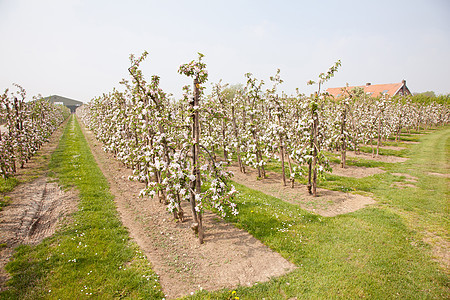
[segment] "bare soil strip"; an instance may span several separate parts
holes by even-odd
[[[9,274],[3,269],[9,261],[16,247],[21,244],[36,244],[40,242],[45,238],[51,236],[55,231],[63,217],[76,210],[78,198],[74,192],[62,192],[56,182],[50,182],[46,175],[47,167],[51,154],[56,148],[63,131],[64,125],[52,135],[49,143],[45,144],[32,160],[26,164],[24,169],[20,169],[16,177],[25,182],[19,185],[11,192],[6,196],[10,197],[10,205],[6,206],[0,213],[0,244],[4,245],[0,248],[0,287],[3,288],[5,283],[9,278]],[[38,177],[33,180],[29,178]]]
[[[446,273],[450,275],[450,242],[442,237],[430,232],[426,231],[425,234],[424,241],[432,246],[432,251],[435,262],[436,261],[442,266]]]
[[[395,163],[404,162],[408,160],[408,158],[398,157],[399,156],[375,155],[373,158],[371,153],[359,152],[361,153],[357,154],[353,151],[349,151],[345,153],[348,157],[359,158],[370,160],[383,162],[390,163]]]
[[[397,146],[391,146],[385,145],[379,148],[383,149],[392,150],[399,151],[407,149],[407,147]]]
[[[401,143],[406,144],[420,144],[420,142],[414,141],[401,141]]]
[[[239,285],[251,285],[257,282],[267,281],[272,277],[280,276],[294,269],[295,266],[271,250],[245,231],[237,228],[211,213],[205,213],[204,218],[206,235],[204,245],[199,245],[198,240],[190,228],[192,221],[190,210],[187,206],[183,207],[186,219],[183,223],[172,221],[172,217],[166,210],[165,206],[150,198],[139,198],[139,192],[145,185],[138,182],[130,182],[127,178],[132,173],[110,154],[103,151],[99,142],[95,140],[93,133],[85,129],[80,122],[84,134],[87,139],[98,165],[109,182],[111,193],[115,196],[115,200],[122,222],[130,230],[130,235],[140,247],[152,264],[154,270],[160,277],[160,281],[164,292],[168,298],[179,297],[201,289],[212,290],[235,287]]]
[[[443,177],[446,178],[450,178],[450,174],[446,173],[446,174],[443,173],[429,172],[426,174],[433,176]]]
[[[401,146],[395,146],[384,145],[380,146],[380,149],[385,149],[398,151],[402,150],[407,149],[407,147]],[[368,144],[365,144],[361,146],[368,147],[372,147]],[[376,145],[374,145],[375,150],[376,149]]]
[[[418,178],[409,174],[405,173],[390,173],[395,176],[406,177],[405,181],[410,182],[417,182],[418,180]]]
[[[3,210],[0,214],[0,229],[1,235],[0,240],[0,244],[7,244],[0,251],[0,285],[3,285],[5,281],[9,278],[4,268],[14,252],[14,248],[21,244],[35,244],[40,243],[43,239],[52,235],[55,231],[59,222],[63,217],[76,210],[78,199],[75,193],[71,192],[63,192],[55,182],[49,182],[47,177],[40,177],[33,181],[20,185],[12,192],[8,195],[11,197],[12,203]]]
[[[332,164],[332,174],[335,175],[346,177],[362,178],[370,176],[377,174],[385,173],[385,171],[381,169],[376,167],[370,168],[365,167],[347,166],[345,168],[341,168],[339,164]]]
[[[391,173],[392,175],[401,177],[405,177],[404,182],[394,182],[394,183],[390,185],[390,187],[395,188],[401,189],[410,188],[416,188],[416,186],[417,185],[413,184],[418,182],[418,178],[409,174],[405,173]]]
[[[334,191],[323,189],[318,189],[318,197],[313,197],[307,193],[306,186],[297,184],[294,188],[282,185],[281,174],[270,172],[266,172],[267,178],[260,180],[256,179],[257,175],[255,170],[247,168],[246,174],[241,173],[237,165],[233,165],[228,169],[234,172],[234,176],[233,180],[248,187],[291,203],[296,204],[308,211],[313,212],[326,217],[331,217],[356,211],[377,202],[369,197],[356,194]]]
[[[410,188],[416,188],[416,186],[414,184],[402,182],[394,182],[394,183],[390,185],[390,187],[395,188],[401,189]]]

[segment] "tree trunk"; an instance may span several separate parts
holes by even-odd
[[[377,136],[378,134],[377,139],[376,156],[380,155],[379,154],[379,149],[381,142],[381,118],[378,119]]]
[[[234,135],[237,143],[236,151],[239,167],[240,171],[243,173],[245,173],[245,169],[242,163],[240,151],[240,148],[239,137],[236,122],[235,113],[235,109],[233,105],[231,110],[232,114],[232,119]]]
[[[346,149],[345,140],[343,146],[342,144],[341,157],[341,168],[345,168],[346,166]]]
[[[346,142],[345,131],[346,121],[346,117],[347,111],[345,106],[344,108],[341,125],[341,168],[345,168],[346,164]]]
[[[263,171],[264,173],[263,167],[264,166],[260,165],[260,161],[262,161],[262,157],[259,150],[257,137],[254,129],[251,130],[253,139],[256,145],[256,160],[258,173],[258,177],[262,179],[263,177],[264,179]],[[253,123],[253,120],[251,120],[251,123]]]
[[[373,142],[373,138],[371,135],[370,140],[371,147],[372,153],[371,151],[372,155],[372,158],[374,158],[374,151]]]
[[[312,193],[314,197],[317,197],[317,190],[316,192],[317,184],[317,172],[318,152],[319,152],[318,145],[318,117],[317,112],[318,111],[314,110],[313,117],[314,122],[313,123],[314,132],[313,137],[314,150],[313,151],[313,163],[312,167],[313,171],[312,186]]]
[[[307,189],[309,194],[312,194],[312,159],[310,159],[310,161],[308,163],[308,180]]]
[[[358,146],[357,136],[354,137],[353,145],[354,143],[355,154],[360,154],[360,150]]]
[[[290,174],[289,172],[291,184],[291,188],[294,188],[295,182],[295,177],[292,176],[293,171],[290,155],[287,155],[289,168]]]
[[[282,176],[283,186],[286,186],[286,179],[285,170],[285,166],[284,161],[285,163],[284,153],[284,149],[283,138],[281,134],[280,134],[279,138],[280,146],[280,152],[282,171]],[[279,114],[278,116],[278,121],[280,127],[281,125],[281,118]]]
[[[225,118],[223,118],[222,121],[222,143],[223,147],[224,159],[226,160],[227,164],[229,164],[228,157],[228,151],[226,149],[227,145],[226,140],[226,125]]]
[[[318,119],[316,103],[312,103],[311,111],[311,115],[313,122],[311,130],[311,138],[312,158],[309,163],[308,182],[308,192],[315,197],[317,196],[316,192],[317,178],[317,173],[318,141]],[[317,95],[314,96],[317,98]]]
[[[200,146],[199,148],[200,137],[199,114],[198,110],[195,110],[192,115],[192,136],[194,141],[194,145],[192,147],[192,173],[195,177],[195,181],[191,181],[191,188],[190,197],[191,207],[195,224],[193,225],[198,233],[199,243],[201,244],[203,243],[204,235],[201,212],[197,212],[196,207],[197,206],[195,196],[201,194],[201,181],[200,174],[198,166],[199,160],[199,154]],[[199,106],[199,89],[198,78],[194,78],[194,98],[191,104],[191,109]]]
[[[263,179],[266,178],[265,168],[263,164],[261,164],[261,168],[262,176]],[[260,161],[263,162],[263,159],[261,151],[258,148],[259,158],[260,156]]]
[[[286,186],[286,182],[285,167],[284,152],[284,148],[281,143],[280,148],[280,152],[282,168],[282,176],[283,186]],[[280,143],[282,142],[280,137]]]
[[[307,189],[309,194],[312,194],[312,170],[313,158],[310,158],[308,162],[308,180]],[[314,130],[314,123],[311,128],[310,143],[310,153],[309,151],[310,156],[313,156],[313,150],[314,144],[313,140]]]

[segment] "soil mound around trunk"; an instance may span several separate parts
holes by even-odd
[[[331,217],[356,211],[377,202],[369,197],[357,194],[347,193],[322,189],[317,189],[319,197],[312,197],[307,191],[306,186],[298,184],[293,188],[289,186],[282,186],[281,174],[270,172],[266,172],[267,178],[261,180],[257,180],[256,171],[248,168],[246,174],[240,173],[238,165],[228,167],[234,174],[233,180],[248,187],[291,203],[296,204],[308,211],[313,212],[326,217]]]
[[[378,174],[385,173],[385,171],[379,168],[375,167],[371,168],[363,167],[349,166],[345,166],[345,168],[341,168],[340,164],[332,164],[332,173],[330,174],[346,177],[362,178]]]
[[[450,178],[450,174],[446,173],[447,174],[442,173],[430,172],[426,173],[431,176],[435,176],[447,178]]]
[[[357,154],[353,151],[349,151],[346,153],[347,157],[356,158],[360,158],[368,160],[383,162],[388,163],[399,163],[404,162],[408,160],[408,158],[400,157],[396,156],[380,155],[374,155],[373,158],[371,153],[359,152],[361,153]]]

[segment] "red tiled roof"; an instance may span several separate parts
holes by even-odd
[[[389,84],[377,84],[373,85],[371,84],[367,84],[363,86],[351,86],[347,87],[347,90],[350,90],[356,87],[360,87],[363,88],[365,93],[373,97],[377,97],[382,94],[386,93],[391,96],[396,96],[405,84],[406,94],[411,94],[409,90],[406,86],[406,82],[402,81],[404,82]],[[342,92],[343,87],[339,87],[337,88],[328,88],[327,91],[328,93],[336,98],[343,96],[343,90]]]

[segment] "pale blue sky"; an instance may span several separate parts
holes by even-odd
[[[313,91],[305,83],[328,69],[336,60],[341,59],[342,66],[336,76],[324,87],[355,85],[400,82],[403,78],[412,92],[432,90],[438,93],[450,93],[450,0],[372,1],[253,1],[249,0],[207,1],[196,0],[184,1],[160,1],[30,0],[0,0],[0,87],[3,91],[14,82],[23,85],[30,97],[39,93],[45,96],[55,94],[87,102],[92,98],[119,86],[118,82],[123,78],[128,78],[129,54],[148,50],[149,56],[142,67],[148,80],[153,73],[161,76],[161,88],[180,98],[182,86],[191,82],[177,72],[178,66],[197,58],[197,52],[204,53],[210,77],[208,87],[220,79],[231,84],[244,83],[247,71],[266,81],[280,67],[282,79],[286,82],[279,88],[292,95],[297,87],[307,95]]]

